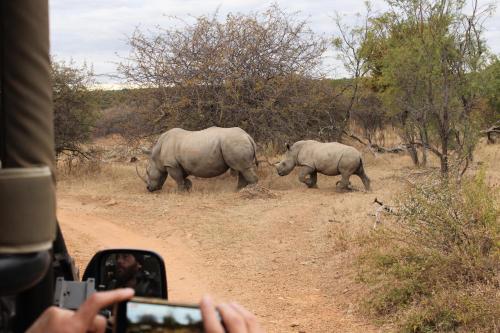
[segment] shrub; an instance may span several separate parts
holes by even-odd
[[[103,164],[100,158],[93,156],[89,157],[85,157],[79,153],[75,152],[69,152],[61,155],[57,162],[57,171],[59,179],[70,178],[76,178],[86,176],[94,176],[101,173]]]
[[[76,67],[72,62],[69,63],[53,61],[51,71],[54,113],[55,148],[58,155],[65,150],[74,151],[80,151],[79,145],[89,140],[97,116],[93,103],[89,89],[93,82],[93,72],[84,65],[80,68]]]
[[[196,17],[193,23],[185,22],[179,27],[146,32],[137,29],[128,41],[131,48],[129,56],[119,65],[118,69],[127,81],[149,92],[149,102],[145,109],[150,115],[143,132],[147,134],[174,127],[180,127],[193,130],[214,126],[230,127],[239,125],[258,141],[282,144],[286,141],[295,141],[306,137],[327,140],[338,139],[342,133],[346,110],[352,99],[346,97],[341,87],[335,87],[333,81],[324,78],[320,65],[327,47],[326,40],[312,32],[307,21],[299,18],[296,14],[283,11],[275,4],[265,11],[246,14],[229,14],[221,21],[217,15]]]
[[[364,307],[371,315],[397,321],[402,332],[436,332],[462,330],[469,331],[495,331],[500,325],[500,237],[498,194],[485,183],[484,171],[472,178],[459,182],[431,177],[426,183],[414,186],[401,198],[395,224],[375,233],[366,251],[360,258],[362,280],[371,286],[371,294]]]

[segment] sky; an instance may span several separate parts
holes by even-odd
[[[310,26],[316,33],[325,37],[332,37],[338,32],[332,19],[337,12],[344,17],[344,23],[355,23],[357,13],[364,13],[364,0],[335,1],[329,0],[206,0],[73,0],[49,0],[51,43],[51,53],[57,60],[72,61],[79,66],[85,63],[92,65],[98,81],[105,87],[114,88],[119,81],[115,78],[117,63],[130,52],[126,40],[138,26],[143,31],[154,31],[156,26],[169,27],[178,26],[179,22],[169,17],[174,16],[187,20],[196,16],[213,13],[218,9],[220,18],[224,18],[227,13],[232,12],[245,13],[266,10],[272,3],[277,3],[283,9],[290,12],[299,12],[299,17],[307,20]],[[500,54],[500,8],[487,22],[485,37],[492,51],[496,54]],[[324,62],[328,77],[345,77],[345,71],[332,50],[326,53]],[[382,11],[386,6],[384,0],[371,0],[372,8],[376,11]],[[480,0],[480,5],[491,1]],[[500,0],[493,0],[498,4]]]

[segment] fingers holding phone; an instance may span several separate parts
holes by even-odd
[[[263,333],[264,331],[261,327],[255,315],[239,304],[237,303],[230,303],[229,306],[237,312],[243,319],[246,325],[246,327],[249,333]]]
[[[27,333],[41,333],[50,332],[54,333],[63,332],[81,333],[90,332],[95,332],[104,333],[106,326],[106,319],[98,314],[99,310],[107,306],[130,299],[134,295],[134,290],[128,288],[104,292],[99,292],[94,294],[84,302],[76,312],[69,310],[60,308],[53,306],[44,311],[41,316],[37,319],[27,331]]]
[[[210,333],[222,333],[226,332],[231,333],[264,333],[254,314],[247,310],[242,306],[236,303],[221,304],[216,307],[222,318],[222,322],[221,322],[217,314],[216,310],[210,297],[206,296],[202,300],[200,307],[202,313],[205,332]],[[223,323],[226,329],[222,326]]]
[[[255,316],[240,305],[235,303],[221,304],[215,307],[210,297],[204,297],[199,305],[172,303],[162,299],[136,297],[115,305],[115,318],[114,333],[148,332],[159,331],[165,332],[218,333],[264,333],[263,329],[259,325]]]
[[[202,315],[205,332],[210,333],[224,333],[225,331],[214,307],[212,299],[208,296],[204,296],[200,304],[200,308]]]

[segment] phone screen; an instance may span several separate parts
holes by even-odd
[[[198,306],[192,305],[185,305],[168,303],[160,300],[154,301],[150,300],[146,301],[141,301],[133,300],[126,302],[120,303],[118,307],[116,321],[116,333],[149,332],[181,332],[189,333],[204,332],[201,312]]]

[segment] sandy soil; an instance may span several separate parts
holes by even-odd
[[[362,245],[363,235],[370,233],[374,220],[374,197],[389,202],[407,185],[406,180],[424,171],[410,168],[410,159],[404,156],[388,155],[376,157],[366,154],[365,161],[367,173],[372,180],[373,191],[366,194],[358,177],[351,178],[355,191],[347,193],[335,192],[336,178],[320,176],[318,181],[319,189],[308,189],[298,182],[296,172],[281,179],[264,165],[259,170],[260,184],[264,189],[257,188],[246,193],[235,192],[236,179],[226,175],[211,180],[193,179],[193,191],[187,194],[177,193],[173,182],[169,180],[163,190],[152,194],[147,192],[143,183],[136,177],[133,165],[125,162],[110,162],[100,167],[100,172],[90,172],[71,177],[61,177],[58,190],[58,216],[70,250],[82,270],[90,258],[97,250],[114,247],[130,247],[151,249],[162,255],[166,263],[170,300],[196,303],[204,293],[210,293],[219,301],[237,300],[256,314],[268,332],[375,332],[390,331],[391,327],[376,327],[358,314],[358,302],[362,286],[356,283],[356,254]],[[488,161],[500,161],[499,148],[486,147],[481,156]]]

